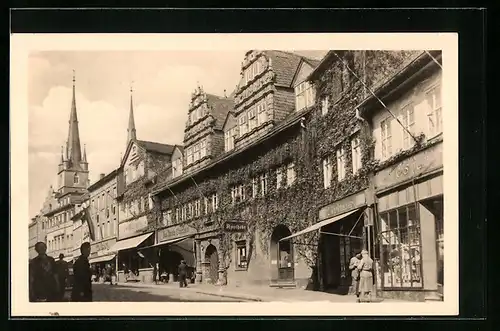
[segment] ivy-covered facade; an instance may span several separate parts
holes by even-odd
[[[239,129],[250,117],[240,120],[243,109],[251,114],[252,100],[271,100],[272,110],[278,103],[289,106],[281,119],[267,116],[262,130],[258,127],[251,129],[260,134],[248,135],[248,127],[244,127],[244,133],[239,132],[233,144],[234,148],[218,156],[204,167],[156,186],[154,193],[158,202],[155,206],[158,217],[169,217],[170,224],[156,231],[165,240],[191,235],[195,237],[196,277],[198,281],[220,284],[233,283],[256,283],[274,286],[307,286],[325,290],[334,289],[342,291],[349,289],[350,277],[345,264],[356,250],[367,247],[373,255],[376,236],[374,228],[375,202],[373,179],[377,163],[374,159],[374,140],[369,122],[358,115],[356,108],[369,94],[368,88],[373,89],[415,57],[420,52],[358,51],[331,51],[307,78],[314,85],[316,98],[314,104],[297,112],[295,106],[294,79],[278,93],[277,82],[281,74],[258,70],[276,64],[271,54],[248,52],[243,64],[242,80],[235,94],[235,124]],[[269,97],[256,98],[265,88],[268,75],[272,77]],[[253,63],[260,63],[249,77],[246,71]],[[248,106],[241,108],[242,98],[250,100]],[[300,57],[295,63],[295,77],[301,62]],[[255,93],[242,94],[247,88]],[[310,231],[312,225],[324,225]],[[268,118],[273,119],[267,129]],[[186,205],[186,217],[182,216]],[[265,58],[268,62],[257,62]],[[224,126],[225,131],[233,128]],[[251,87],[253,82],[259,87]]]

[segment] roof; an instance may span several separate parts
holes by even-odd
[[[274,84],[288,87],[292,86],[293,79],[301,60],[303,57],[297,54],[289,52],[274,50],[267,50],[262,52],[271,59],[271,66],[276,75],[276,80]]]
[[[115,169],[103,177],[98,179],[98,180],[90,185],[87,189],[89,191],[101,186],[103,184],[111,180],[117,174],[118,170],[119,169]]]
[[[228,113],[233,109],[234,105],[234,100],[230,98],[221,97],[211,94],[206,93],[207,101],[207,105],[211,108],[210,112],[216,121],[214,129],[218,130],[222,130],[224,123]]]
[[[153,190],[152,194],[156,195],[196,175],[228,160],[250,149],[255,147],[264,142],[268,139],[301,122],[303,117],[304,117],[311,112],[312,108],[310,108],[304,111],[294,113],[285,120],[277,125],[270,131],[251,143],[240,148],[230,151],[230,152],[221,154],[214,159],[210,163],[203,167],[190,172],[185,173],[171,181],[160,183]]]
[[[181,153],[184,153],[184,147],[181,145],[175,145],[174,147],[174,151],[176,148],[180,150]]]
[[[304,62],[308,63],[310,65],[314,68],[318,66],[321,62],[321,60],[312,59],[303,57]]]
[[[441,58],[441,51],[429,51],[428,55],[427,52],[423,52],[400,70],[382,82],[374,91],[380,99],[387,102],[390,98],[396,97],[390,95],[399,90],[404,90],[409,85],[411,85],[414,80],[426,72],[430,72],[438,68],[438,67],[429,54],[430,54],[439,61]],[[358,106],[362,115],[367,115],[368,109],[379,102],[371,94],[361,102]]]
[[[169,154],[169,155],[173,153],[175,146],[173,145],[159,143],[155,142],[139,140],[136,140],[136,143],[141,147],[145,149],[146,151],[151,152],[163,154]]]

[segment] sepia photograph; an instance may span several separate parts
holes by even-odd
[[[77,36],[41,35],[12,37],[12,52],[18,52],[13,67],[12,87],[20,106],[11,123],[21,125],[13,141],[25,165],[13,171],[13,211],[20,217],[11,223],[11,301],[20,315],[46,315],[51,311],[63,315],[117,315],[147,313],[123,303],[154,306],[148,313],[171,315],[232,315],[253,314],[292,315],[431,314],[458,313],[458,174],[457,39],[454,34],[313,34],[257,35],[209,34],[203,37],[167,35],[123,38],[111,36]],[[92,304],[77,309],[79,303]]]

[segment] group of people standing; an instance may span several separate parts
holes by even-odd
[[[57,262],[51,257],[46,254],[47,248],[45,242],[39,242],[35,245],[35,249],[38,255],[29,263],[29,293],[31,302],[59,302],[66,301],[65,297],[66,289],[66,281],[68,278],[68,264],[64,260],[64,255],[60,254]],[[74,264],[73,269],[74,276],[71,294],[71,301],[76,302],[87,302],[92,301],[92,287],[91,280],[92,274],[88,259],[91,249],[90,243],[86,242],[81,245],[80,250],[81,254]]]
[[[183,287],[187,287],[188,270],[189,268],[186,263],[185,260],[181,260],[181,261],[177,269],[178,273],[179,286],[182,288]],[[153,281],[156,285],[157,284],[163,280],[164,281],[166,280],[167,274],[165,273],[160,274],[159,272],[160,268],[159,263],[155,263],[153,266]]]
[[[371,302],[371,294],[373,287],[373,261],[370,257],[367,250],[363,250],[352,257],[350,261],[349,268],[351,271],[352,282],[350,290],[350,294],[355,294],[357,298],[357,302]]]

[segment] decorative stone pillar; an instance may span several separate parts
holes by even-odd
[[[202,253],[201,242],[200,240],[196,240],[195,242],[196,248],[196,277],[195,279],[196,283],[202,283],[202,278],[203,280],[202,273]]]
[[[437,256],[436,245],[435,222],[435,217],[430,211],[421,204],[419,204],[419,209],[421,233],[421,259],[424,289],[426,293],[425,300],[428,301],[442,301],[441,297],[438,295],[437,274]]]
[[[217,284],[222,286],[227,285],[226,269],[225,262],[225,253],[222,248],[220,244],[219,246],[218,255],[219,265],[218,276],[218,280]]]

